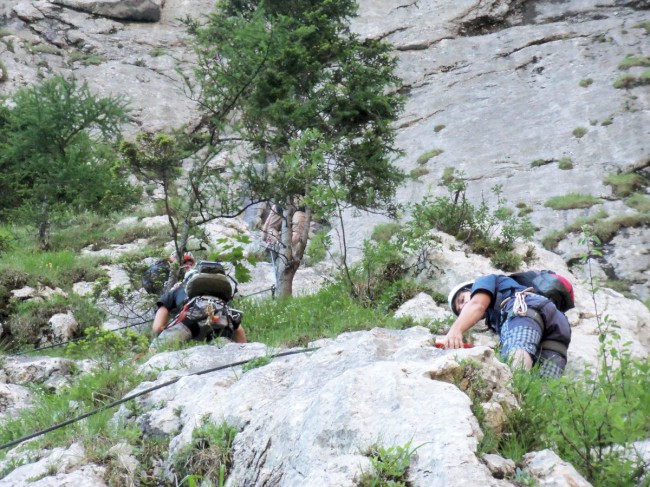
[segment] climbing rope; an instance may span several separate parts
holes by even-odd
[[[0,451],[23,442],[43,435],[47,433],[61,428],[79,421],[93,415],[154,391],[164,388],[177,382],[184,377],[202,375],[221,370],[245,364],[259,358],[259,356],[249,359],[192,373],[182,376],[133,394],[127,396],[119,400],[117,400],[71,419],[61,422],[44,429],[18,439],[0,445]],[[271,359],[300,353],[306,353],[318,350],[319,347],[308,348],[277,353],[270,356]]]
[[[515,293],[513,306],[512,311],[515,315],[520,316],[526,316],[528,308],[525,299],[526,295],[530,293],[531,287],[526,289]]]

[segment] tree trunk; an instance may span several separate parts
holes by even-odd
[[[291,205],[287,205],[284,214],[281,237],[281,248],[275,259],[276,284],[278,289],[279,296],[284,297],[288,297],[292,296],[293,282],[295,276],[302,262],[308,239],[309,229],[311,221],[311,210],[307,207],[304,227],[298,243],[294,245],[292,242],[293,230],[293,224],[288,222],[293,222],[295,208]]]

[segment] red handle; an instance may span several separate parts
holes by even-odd
[[[444,344],[441,342],[435,342],[435,347],[438,348],[444,348]],[[465,343],[464,345],[463,343],[463,348],[467,349],[468,348],[473,348],[474,346],[474,345],[469,343]]]

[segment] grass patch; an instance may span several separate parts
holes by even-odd
[[[439,155],[444,152],[442,149],[433,149],[422,154],[418,157],[416,162],[421,165],[425,164],[431,159]]]
[[[446,126],[443,124],[439,124],[434,127],[434,132],[437,133],[443,130]]]
[[[571,158],[569,157],[562,157],[558,162],[558,168],[562,170],[569,170],[574,168],[573,162]]]
[[[630,74],[626,74],[617,78],[613,83],[613,87],[617,89],[629,89],[635,87],[637,84],[637,78]]]
[[[162,56],[166,54],[166,50],[162,48],[158,47],[157,47],[155,48],[154,48],[149,51],[149,55],[152,57],[158,57]]]
[[[581,138],[585,135],[586,135],[588,131],[587,128],[583,127],[576,127],[572,132],[573,136],[577,138]]]
[[[558,196],[550,198],[544,203],[544,206],[556,210],[563,210],[585,208],[589,208],[601,202],[600,199],[592,195],[575,193],[570,193],[563,196]]]
[[[377,242],[387,242],[396,234],[400,234],[403,230],[402,225],[394,222],[384,224],[380,224],[374,227],[373,231],[370,238]]]
[[[638,212],[643,213],[650,213],[650,196],[645,194],[635,193],[630,196],[626,201],[626,205],[637,210]]]
[[[613,117],[609,116],[611,117],[608,117],[604,120],[601,122],[601,126],[608,126],[612,124],[613,124]]]
[[[422,167],[412,169],[409,174],[412,179],[417,179],[421,177],[430,173],[429,169]]]
[[[648,21],[641,22],[637,24],[634,25],[634,28],[640,28],[645,29],[646,33],[646,34],[650,34],[650,20],[646,20]]]
[[[99,369],[81,376],[69,387],[52,394],[44,390],[37,390],[38,400],[32,407],[22,411],[17,418],[6,420],[0,432],[0,443],[9,442],[53,425],[53,423],[62,422],[121,398],[146,378],[136,372],[135,367],[131,365],[127,363],[108,370]],[[60,446],[69,446],[72,442],[81,440],[91,450],[97,450],[104,441],[112,446],[115,437],[121,437],[125,434],[123,425],[116,424],[113,419],[115,411],[108,410],[48,433],[31,441],[28,448],[35,450]]]
[[[585,78],[587,79],[583,79],[579,82],[579,86],[583,87],[587,87],[591,85],[593,83],[593,79],[589,78]]]
[[[35,54],[44,54],[61,55],[61,50],[55,47],[45,44],[34,44],[36,45],[31,45],[28,49],[30,53]]]
[[[635,67],[646,67],[650,66],[650,58],[645,56],[637,55],[628,55],[619,63],[618,68],[622,70],[626,70]]]
[[[540,167],[551,163],[552,161],[553,160],[537,159],[531,163],[531,167]]]
[[[616,195],[623,198],[631,195],[637,191],[646,188],[650,182],[640,174],[633,172],[629,172],[627,173],[618,173],[620,174],[613,173],[608,175],[603,182],[607,185],[611,186],[614,193]]]
[[[172,464],[176,477],[177,485],[183,485],[185,480],[200,479],[202,485],[208,484],[221,486],[225,485],[225,481],[233,463],[233,454],[232,447],[236,434],[240,431],[224,422],[219,425],[213,424],[208,418],[204,418],[202,424],[193,430],[191,441],[175,454]]]
[[[646,70],[640,75],[638,79],[638,83],[641,85],[646,85],[650,84],[650,70]]]
[[[342,287],[331,285],[310,296],[296,297],[289,299],[242,299],[233,306],[244,311],[244,322],[249,341],[265,343],[272,346],[305,346],[315,339],[335,337],[344,332],[366,330],[378,327],[401,329],[403,322],[375,309],[363,307],[348,294]]]

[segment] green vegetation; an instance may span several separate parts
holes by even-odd
[[[585,78],[587,79],[583,79],[579,82],[579,86],[583,87],[587,87],[591,85],[593,83],[593,79],[591,78]]]
[[[46,54],[61,55],[61,50],[57,47],[46,44],[38,43],[40,44],[32,44],[27,48],[31,53],[38,54]]]
[[[78,85],[74,79],[68,80],[59,75],[34,86],[21,89],[13,98],[13,107],[0,109],[0,119],[3,123],[0,128],[0,163],[4,167],[0,179],[0,219],[12,218],[24,222],[37,223],[41,249],[48,249],[50,244],[50,225],[69,211],[77,211],[80,206],[103,214],[125,207],[139,200],[139,191],[127,184],[127,175],[115,162],[115,155],[110,145],[119,134],[119,125],[126,120],[126,106],[123,101],[110,98],[99,99],[92,94],[86,84]]]
[[[551,160],[539,159],[535,159],[531,164],[531,167],[538,167],[549,164],[553,161]]]
[[[607,126],[612,124],[613,122],[613,118],[614,117],[610,116],[601,122],[601,126]]]
[[[629,172],[627,173],[613,173],[608,175],[604,180],[604,184],[612,186],[613,193],[622,198],[627,197],[639,190],[647,187],[650,183],[647,178],[640,174],[635,172]]]
[[[432,198],[426,196],[422,203],[413,205],[412,219],[421,228],[435,228],[451,235],[468,244],[472,251],[489,257],[497,268],[505,270],[516,269],[521,263],[521,258],[514,251],[515,241],[519,239],[526,241],[532,237],[533,229],[529,219],[515,216],[502,195],[502,188],[496,185],[492,190],[496,198],[497,207],[492,211],[484,200],[477,208],[468,201],[465,194],[467,186],[462,174],[455,174],[453,170],[443,177],[444,185],[448,188],[449,196]]]
[[[393,222],[389,223],[383,224],[378,225],[374,228],[370,238],[376,242],[388,242],[393,236],[398,235],[403,231],[403,227],[398,223]]]
[[[313,295],[272,300],[266,299],[243,299],[236,302],[236,307],[242,310],[246,319],[246,331],[251,341],[261,342],[274,346],[305,346],[310,342],[322,337],[333,338],[344,332],[364,330],[379,327],[398,329],[403,328],[404,322],[394,319],[381,310],[365,306],[351,296],[344,286],[332,285]],[[368,282],[366,288],[374,291],[372,298],[378,294],[373,286],[377,286],[381,283]]]
[[[630,207],[636,209],[638,212],[643,213],[650,214],[650,196],[645,194],[634,193],[626,200],[626,204]]]
[[[562,210],[584,208],[589,208],[601,202],[601,200],[593,195],[574,193],[570,193],[563,196],[558,196],[550,198],[544,203],[544,206],[557,210]]]
[[[434,132],[437,133],[443,130],[443,129],[447,127],[443,124],[439,124],[434,127]]]
[[[588,131],[586,128],[582,127],[576,127],[572,132],[573,136],[577,138],[581,138],[585,135],[586,135]]]
[[[426,164],[429,160],[439,155],[444,152],[442,149],[434,149],[421,154],[417,159],[417,163],[421,165],[422,165]]]
[[[250,191],[250,195],[237,194],[238,198],[229,202],[234,214],[241,209],[241,197],[277,203],[284,207],[283,224],[291,223],[295,206],[307,205],[306,222],[337,212],[349,204],[362,209],[388,210],[397,187],[406,177],[392,162],[396,154],[394,122],[402,109],[404,100],[399,94],[400,80],[395,74],[396,61],[391,46],[382,41],[361,39],[349,29],[349,19],[357,14],[357,4],[352,0],[241,3],[236,0],[223,0],[217,3],[223,14],[209,16],[206,22],[188,19],[186,24],[195,44],[197,59],[196,77],[201,86],[199,103],[205,110],[205,119],[215,151],[221,150],[220,137],[232,139],[229,128],[250,144],[241,164],[231,167],[232,178],[225,179],[216,174],[213,180],[224,190],[219,194],[232,194],[233,182]],[[295,245],[290,244],[291,232],[283,232],[282,253],[276,271],[279,295],[291,296],[293,278],[301,264],[308,238],[306,232]],[[269,153],[278,156],[268,171],[259,171],[256,165],[267,165]],[[228,126],[232,113],[237,113],[238,125]]]
[[[410,171],[409,176],[413,179],[417,179],[430,173],[429,169],[422,167],[417,167],[419,168],[415,168]]]
[[[149,55],[152,57],[158,57],[162,56],[166,54],[166,50],[165,49],[160,47],[155,47],[157,48],[154,48],[149,51]]]
[[[0,443],[8,442],[48,427],[55,422],[62,422],[112,402],[121,398],[146,378],[136,372],[135,367],[129,364],[118,364],[118,357],[114,357],[114,366],[108,370],[102,368],[79,376],[71,386],[56,392],[48,392],[45,388],[35,385],[39,399],[33,406],[21,412],[18,418],[7,420],[0,432]],[[92,416],[84,421],[76,422],[40,437],[30,443],[30,448],[37,449],[70,444],[74,441],[82,441],[90,451],[101,451],[102,446],[107,449],[114,444],[115,438],[124,438],[135,431],[135,436],[140,434],[139,429],[113,421],[114,411],[108,410]]]
[[[568,170],[573,169],[574,166],[571,158],[566,156],[561,158],[558,162],[558,168],[562,170]]]
[[[641,22],[637,24],[634,25],[635,28],[641,28],[645,29],[647,34],[650,34],[650,20],[646,20],[648,21]]]
[[[373,472],[364,472],[361,477],[358,483],[359,487],[407,487],[406,477],[408,469],[410,465],[412,457],[419,447],[412,448],[410,440],[402,446],[399,445],[385,448],[375,444],[369,447],[364,453],[365,456],[369,457],[373,468]]]
[[[206,417],[201,424],[192,433],[192,441],[177,453],[172,460],[173,468],[176,478],[177,485],[181,485],[186,480],[190,478],[200,478],[204,486],[206,482],[219,487],[223,486],[233,463],[233,456],[232,447],[235,436],[240,431],[224,422],[217,426]]]
[[[633,67],[645,67],[650,66],[650,58],[645,56],[635,55],[629,55],[624,58],[624,60],[619,63],[618,68],[622,70],[627,70]]]
[[[326,231],[319,231],[311,238],[305,251],[308,264],[313,265],[324,260],[327,256],[328,250],[331,245],[331,238]]]
[[[617,78],[613,83],[613,87],[617,89],[629,89],[635,87],[637,84],[637,78],[633,75],[629,74],[625,74]]]

